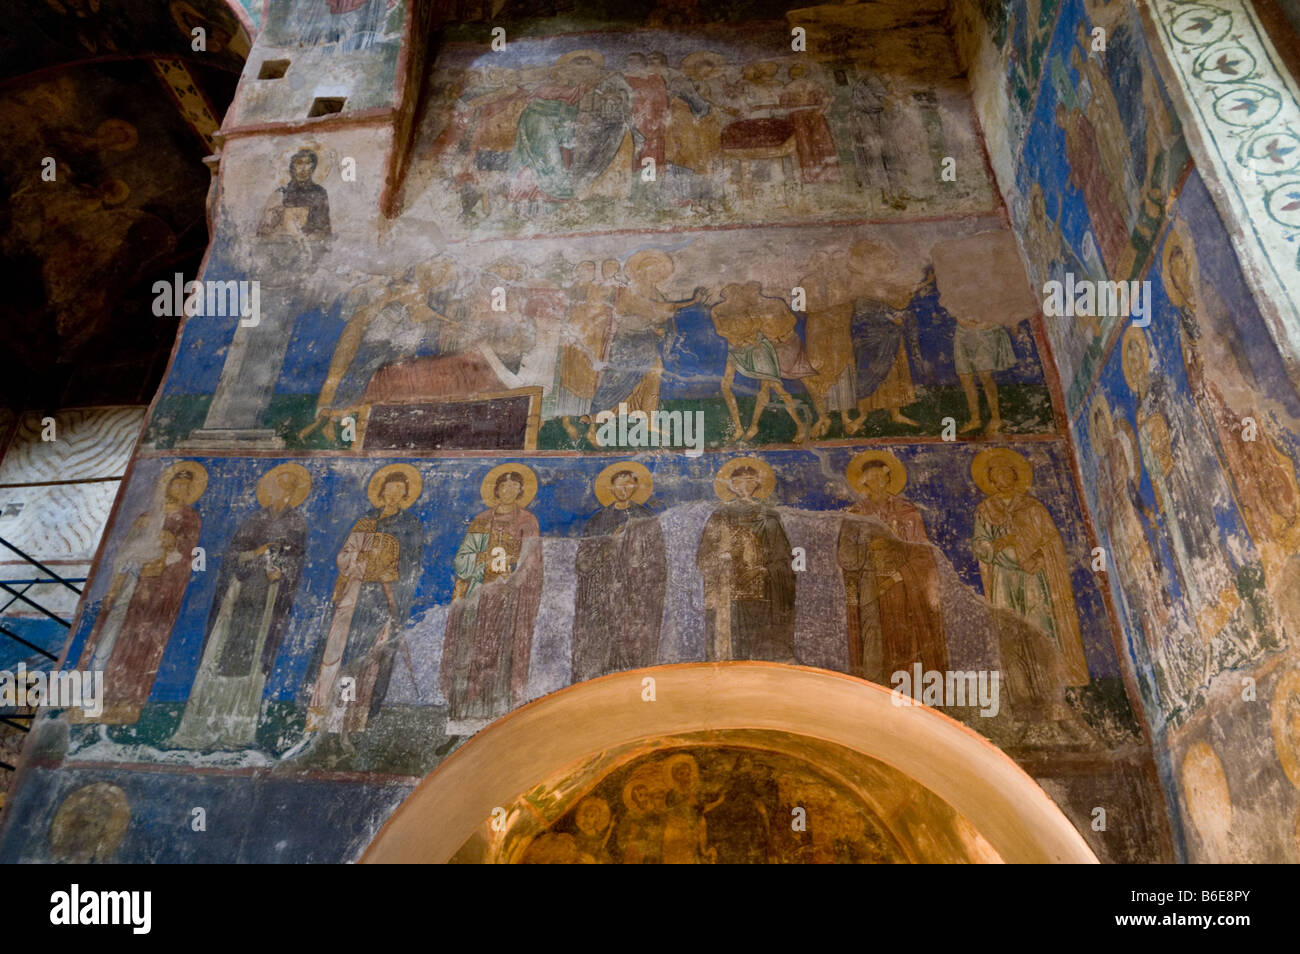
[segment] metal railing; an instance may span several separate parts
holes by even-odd
[[[32,587],[41,584],[58,583],[80,596],[83,590],[75,584],[85,583],[85,578],[64,577],[1,536],[0,545],[17,555],[23,562],[45,576],[0,581],[0,588],[11,597],[0,607],[0,619],[14,603],[21,602],[70,631],[72,624],[28,595]],[[0,737],[17,733],[28,734],[34,713],[29,710],[26,714],[12,713],[0,717]],[[54,663],[58,662],[58,656],[18,634],[0,622],[0,637],[13,641]],[[0,758],[0,770],[11,772],[17,767]]]

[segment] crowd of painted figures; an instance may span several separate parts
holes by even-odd
[[[504,462],[481,478],[482,511],[471,517],[449,565],[425,559],[425,530],[412,508],[422,494],[422,477],[412,464],[392,463],[374,472],[367,489],[372,507],[350,527],[337,552],[329,622],[315,646],[306,695],[308,732],[360,733],[382,705],[421,575],[440,565],[454,577],[443,642],[440,678],[452,721],[492,719],[525,702],[534,629],[546,582],[538,518],[529,509],[538,492],[537,474],[524,463]],[[300,508],[311,492],[311,475],[301,464],[276,464],[256,482],[259,509],[241,523],[222,558],[189,704],[170,744],[190,748],[233,748],[254,744],[264,686],[282,646],[304,567],[307,526]],[[879,682],[918,663],[926,670],[944,670],[948,663],[938,569],[941,553],[929,539],[920,510],[901,494],[908,476],[901,460],[886,450],[868,450],[854,457],[846,476],[858,499],[843,515],[834,553],[844,581],[850,672]],[[1025,662],[1008,678],[1023,699],[1042,701],[1089,680],[1064,544],[1049,512],[1029,491],[1033,467],[1013,449],[987,448],[975,456],[970,476],[985,497],[976,509],[972,545],[987,598],[1051,638],[1030,645],[1021,634],[1004,639],[1003,654]],[[576,551],[577,583],[572,628],[572,682],[658,663],[668,577],[664,522],[674,518],[649,507],[655,477],[637,460],[606,465],[593,482],[600,508],[586,519]],[[719,502],[704,525],[694,555],[703,590],[705,658],[795,662],[795,604],[799,563],[774,495],[778,475],[757,457],[732,457],[717,469],[713,485]],[[83,667],[106,670],[107,695],[101,722],[126,725],[140,719],[191,575],[191,554],[198,541],[207,471],[194,460],[172,463],[160,480],[160,503],[137,518],[115,561],[111,585],[81,656]]]
[[[363,447],[370,408],[481,399],[486,395],[538,393],[538,422],[559,421],[574,446],[597,446],[597,419],[601,412],[656,415],[666,387],[688,388],[693,399],[721,396],[730,420],[726,439],[733,443],[756,440],[764,412],[779,407],[795,422],[794,444],[828,435],[838,414],[843,436],[859,435],[870,415],[879,411],[894,423],[915,430],[919,423],[905,414],[930,382],[916,379],[921,363],[914,303],[934,290],[924,265],[910,264],[889,244],[864,238],[846,247],[817,250],[790,277],[790,285],[739,280],[676,300],[668,291],[683,255],[650,249],[617,258],[563,265],[573,273],[561,282],[515,261],[501,261],[479,270],[460,268],[446,255],[414,267],[407,277],[358,287],[343,305],[348,322],[336,342],[312,422],[299,436],[321,429],[332,439],[345,416],[357,421],[357,446]],[[1011,338],[1026,314],[1015,311],[1004,318],[946,273],[934,279],[952,325],[952,359],[968,408],[961,432],[998,433],[1004,426],[996,376],[1020,363]],[[735,391],[738,375],[759,389],[748,420],[743,419]],[[1013,243],[1009,231],[978,233],[982,257]],[[714,343],[720,367],[700,358],[702,335]],[[689,309],[704,309],[706,331],[681,316]],[[953,241],[935,244],[936,262]],[[791,394],[802,390],[811,409]],[[505,311],[492,309],[504,294]],[[532,439],[511,446],[536,446]]]
[[[906,861],[905,853],[871,808],[847,786],[836,784],[793,758],[756,750],[700,748],[643,758],[605,778],[546,832],[532,839],[518,859],[524,863],[647,864],[890,863]]]
[[[423,154],[453,188],[462,221],[473,222],[506,211],[536,214],[540,204],[589,199],[628,198],[651,160],[656,184],[640,196],[659,204],[715,211],[725,202],[751,198],[759,178],[800,189],[851,188],[872,207],[904,209],[918,196],[934,192],[937,177],[929,167],[917,169],[906,143],[916,141],[923,153],[932,140],[943,142],[943,118],[934,89],[913,89],[903,78],[843,65],[835,71],[801,57],[772,57],[737,63],[733,54],[697,49],[674,62],[661,50],[639,50],[617,55],[586,49],[568,52],[545,64],[460,68],[440,60],[436,92],[450,116]]]

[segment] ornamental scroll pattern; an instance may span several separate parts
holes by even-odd
[[[1275,301],[1293,340],[1300,340],[1300,97],[1294,80],[1280,64],[1275,49],[1245,0],[1216,0],[1211,4],[1190,0],[1163,0],[1151,5],[1165,51],[1191,103],[1212,164],[1241,230],[1238,251],[1265,286],[1259,290]]]

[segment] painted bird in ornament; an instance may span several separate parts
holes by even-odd
[[[1218,71],[1228,75],[1237,75],[1237,66],[1241,60],[1229,60],[1227,53],[1220,55],[1215,64],[1215,69]]]
[[[1283,147],[1279,146],[1279,140],[1275,138],[1265,146],[1265,151],[1269,159],[1278,164],[1283,164],[1285,156],[1295,151],[1295,146]]]

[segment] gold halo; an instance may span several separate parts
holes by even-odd
[[[638,785],[645,785],[649,791],[652,801],[658,800],[664,792],[662,771],[656,762],[642,765],[635,769],[624,783],[622,791],[623,804],[636,816],[642,811],[635,804],[631,797],[632,789]]]
[[[1134,325],[1129,325],[1122,336],[1120,353],[1121,369],[1125,380],[1132,392],[1141,396],[1138,388],[1131,375],[1126,359],[1129,348],[1130,341],[1134,339],[1140,339],[1142,344],[1142,354],[1145,369],[1149,371],[1150,363],[1149,344],[1142,329]]]
[[[739,467],[746,465],[752,467],[757,473],[760,479],[760,484],[755,493],[755,499],[763,499],[769,496],[775,488],[775,476],[771,467],[763,460],[752,457],[740,457],[731,459],[722,465],[714,479],[714,487],[716,495],[725,502],[735,499],[735,495],[728,483],[733,471]]]
[[[283,475],[292,475],[295,485],[289,497],[288,508],[293,509],[300,505],[306,498],[311,488],[311,476],[304,466],[296,463],[283,463],[266,472],[257,482],[256,498],[259,505],[265,508],[269,507],[270,493],[270,486],[273,480],[277,480]]]
[[[1189,747],[1183,759],[1181,775],[1185,800],[1191,817],[1203,839],[1208,842],[1216,840],[1215,836],[1227,835],[1232,823],[1233,808],[1230,791],[1221,761],[1212,747],[1203,741],[1198,741]]]
[[[123,179],[114,178],[105,181],[100,188],[100,200],[106,205],[114,206],[126,201],[131,195],[130,187]]]
[[[720,74],[726,68],[727,62],[725,55],[716,52],[704,50],[692,52],[684,57],[679,69],[693,79],[710,79]]]
[[[1114,431],[1114,425],[1110,408],[1104,396],[1099,394],[1092,403],[1089,415],[1089,424],[1091,425],[1100,410],[1106,422],[1107,430],[1108,435],[1113,435]],[[1094,439],[1097,435],[1093,434]]]
[[[1292,730],[1288,718],[1289,701],[1292,696],[1300,696],[1300,670],[1292,670],[1281,677],[1274,690],[1270,706],[1273,739],[1278,758],[1287,776],[1295,787],[1300,788],[1300,738]]]
[[[417,263],[413,270],[413,278],[422,291],[429,291],[443,286],[455,278],[456,272],[455,262],[445,256],[437,256],[431,259]]]
[[[600,809],[602,821],[598,827],[598,831],[603,832],[609,825],[611,818],[611,810],[607,801],[599,796],[589,795],[581,800],[574,809],[574,821],[576,825],[578,815],[586,804],[591,804],[595,805]]]
[[[688,764],[691,768],[694,787],[698,786],[700,779],[700,772],[698,763],[694,757],[688,753],[680,753],[667,758],[664,763],[663,772],[664,780],[670,789],[675,789],[677,785],[672,773],[674,767],[679,764]]]
[[[634,776],[625,782],[622,789],[622,799],[625,806],[634,816],[639,814],[641,810],[635,803],[632,798],[632,788],[641,781]]]
[[[172,477],[182,472],[190,473],[192,479],[189,495],[183,500],[187,505],[192,504],[200,497],[206,488],[208,481],[208,475],[206,469],[199,463],[192,461],[180,461],[169,466],[163,473],[160,479],[160,486],[165,488],[170,481]]]
[[[403,510],[409,508],[419,498],[422,488],[422,479],[418,471],[409,464],[400,463],[388,465],[375,472],[368,483],[367,496],[372,505],[381,509],[384,505],[380,497],[380,491],[387,478],[394,474],[399,474],[406,479],[407,493],[398,506]]]
[[[310,150],[316,154],[317,162],[309,181],[318,184],[323,184],[333,167],[335,155],[334,150],[328,150],[319,142],[310,142],[304,143],[300,142],[287,148],[281,152],[275,172],[276,176],[284,183],[291,181],[290,162],[293,156],[301,150]]]
[[[1013,468],[1016,475],[1015,492],[1022,493],[1028,490],[1032,483],[1033,470],[1031,464],[1019,453],[1006,448],[989,448],[978,453],[973,460],[971,467],[972,478],[980,490],[987,495],[992,496],[999,493],[989,480],[988,471],[994,464],[1004,464]]]
[[[485,267],[482,271],[508,281],[517,281],[522,279],[526,273],[525,267],[516,260],[502,258]]]
[[[591,59],[597,68],[603,69],[605,61],[604,55],[599,51],[588,49],[574,51],[564,54],[557,58],[553,66],[557,67],[566,65],[573,60],[580,57],[585,57]]]
[[[117,786],[103,782],[97,782],[76,790],[64,799],[49,826],[48,838],[55,855],[61,860],[80,861],[108,861],[119,846],[129,825],[131,816],[129,801],[124,791]],[[95,844],[88,844],[86,839],[94,834],[98,836]],[[87,822],[93,821],[99,824],[98,831]]]
[[[133,148],[138,142],[138,130],[134,125],[127,121],[119,119],[108,119],[99,124],[96,130],[96,138],[105,144],[105,148],[115,151],[123,151]]]
[[[624,471],[631,471],[637,478],[637,488],[630,501],[637,504],[644,504],[653,493],[653,475],[645,466],[637,462],[630,461],[612,464],[603,469],[594,480],[593,487],[597,500],[604,506],[610,506],[614,501],[612,489],[612,479],[615,474]]]
[[[1194,244],[1184,222],[1180,219],[1175,222],[1166,238],[1162,252],[1161,266],[1162,284],[1170,301],[1176,308],[1195,308],[1195,302],[1188,299],[1187,291],[1193,296],[1198,295],[1199,283],[1199,264]],[[1191,287],[1187,290],[1174,285],[1170,270],[1172,254],[1175,249],[1181,250],[1188,265],[1188,281]]]
[[[481,498],[488,507],[495,508],[498,504],[494,489],[496,481],[503,473],[512,472],[519,474],[523,481],[523,489],[520,495],[514,502],[517,507],[526,508],[536,496],[538,485],[537,477],[534,471],[526,465],[517,463],[508,463],[492,468],[483,479],[480,489]]]
[[[635,253],[629,257],[623,268],[626,274],[634,279],[644,276],[649,280],[656,283],[664,281],[676,270],[670,254],[657,249],[647,249]]]
[[[857,490],[861,485],[864,469],[868,462],[878,460],[884,462],[889,469],[890,477],[887,489],[890,494],[899,494],[906,484],[907,478],[905,467],[893,453],[887,451],[871,450],[859,454],[851,461],[846,469],[846,477],[852,489]]]

